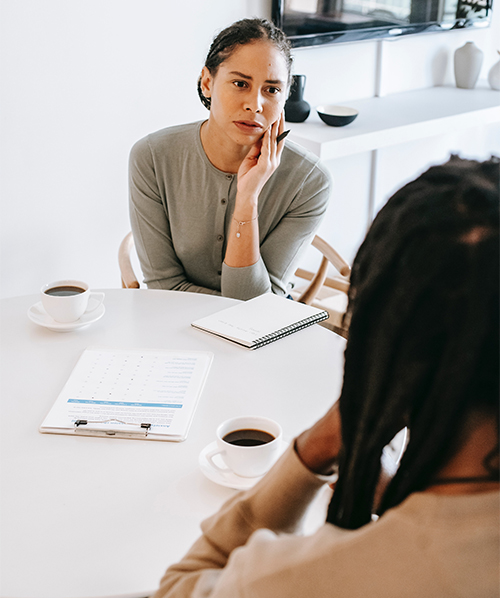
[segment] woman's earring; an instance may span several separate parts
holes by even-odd
[[[197,88],[199,97],[203,105],[210,111],[211,101],[210,97],[205,96],[202,89],[202,76],[199,77]]]

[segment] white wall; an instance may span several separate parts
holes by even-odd
[[[439,85],[454,84],[453,57],[454,51],[468,41],[473,41],[485,52],[480,79],[486,79],[489,69],[499,59],[500,43],[500,1],[497,0],[491,27],[483,30],[464,30],[404,37],[382,42],[382,68],[379,95],[383,95]],[[377,46],[379,42],[369,41],[316,48],[295,50],[294,70],[307,76],[305,98],[313,107],[322,104],[349,104],[349,100],[370,97],[376,94]],[[452,152],[468,158],[486,159],[493,154],[500,155],[500,124],[474,128],[378,150],[377,155],[376,182],[374,209],[375,214],[396,190],[432,165],[446,161]],[[352,260],[366,232],[372,154],[368,152],[344,158],[328,161],[327,165],[334,176],[333,194],[327,214],[318,233],[332,244],[348,261]],[[319,255],[311,248],[303,260],[303,267],[313,269],[319,264]],[[500,105],[500,92],[492,91],[497,96]]]
[[[0,296],[36,293],[44,282],[68,277],[84,279],[96,288],[121,286],[116,257],[119,243],[129,228],[127,197],[127,154],[135,141],[149,132],[174,124],[205,118],[206,112],[197,99],[196,81],[209,45],[217,31],[240,17],[270,15],[270,0],[193,0],[184,3],[165,0],[36,0],[3,0],[1,10],[1,129]],[[500,44],[500,5],[495,12],[493,27],[482,31],[433,34],[384,43],[383,90],[389,93],[452,81],[452,51],[471,39],[485,51],[482,78],[498,57],[495,51]],[[367,42],[296,51],[295,72],[307,74],[306,99],[313,105],[369,97],[374,94],[376,43]],[[421,171],[430,160],[439,160],[453,148],[464,151],[470,146],[474,156],[500,150],[496,136],[489,131],[476,131],[472,144],[470,135],[429,144],[423,142],[401,150],[390,148],[381,155],[378,183],[380,205],[401,182]],[[336,179],[334,199],[321,231],[339,248],[352,247],[354,237],[360,241],[365,227],[353,215],[352,206],[364,201],[368,189],[369,157],[362,155],[329,163]]]

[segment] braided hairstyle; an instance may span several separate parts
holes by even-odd
[[[379,514],[399,504],[413,492],[423,490],[456,450],[467,414],[482,411],[499,418],[499,239],[500,163],[498,157],[482,163],[453,156],[446,164],[433,167],[397,192],[377,215],[354,261],[346,320],[350,325],[345,357],[343,389],[339,400],[343,445],[339,458],[339,478],[328,510],[327,521],[345,528],[355,529],[370,522],[383,447],[406,425],[409,429],[409,441],[397,471],[385,492],[378,510]],[[494,481],[498,479],[498,444],[486,464]]]
[[[231,56],[236,48],[260,40],[272,42],[282,54],[288,67],[289,84],[292,63],[291,46],[283,31],[265,19],[254,18],[252,19],[244,19],[236,22],[219,33],[213,41],[206,58],[205,64],[211,75],[215,76],[220,65]],[[204,96],[201,87],[201,75],[197,84],[198,94],[203,105],[210,111],[211,99]]]

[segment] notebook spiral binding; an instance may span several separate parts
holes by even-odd
[[[271,334],[266,335],[258,339],[251,347],[252,350],[261,347],[309,326],[324,320],[328,318],[329,316],[328,312],[322,311],[321,313],[307,318],[297,323],[281,329]]]

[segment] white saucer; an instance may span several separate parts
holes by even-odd
[[[207,454],[217,448],[217,443],[214,441],[205,447],[201,452],[198,459],[200,468],[205,476],[210,480],[220,485],[239,490],[248,489],[255,485],[263,476],[250,478],[242,477],[232,472],[224,473],[215,469],[207,458]],[[222,467],[226,467],[219,454],[212,458]],[[281,455],[290,444],[282,440],[280,453]]]
[[[42,303],[38,302],[29,308],[28,313],[28,318],[36,324],[54,331],[65,332],[76,330],[89,325],[99,320],[105,314],[105,306],[102,304],[94,310],[83,314],[77,321],[68,323],[61,323],[54,320],[47,313],[43,307]],[[89,301],[89,307],[91,307],[92,302],[97,300],[91,298]]]

